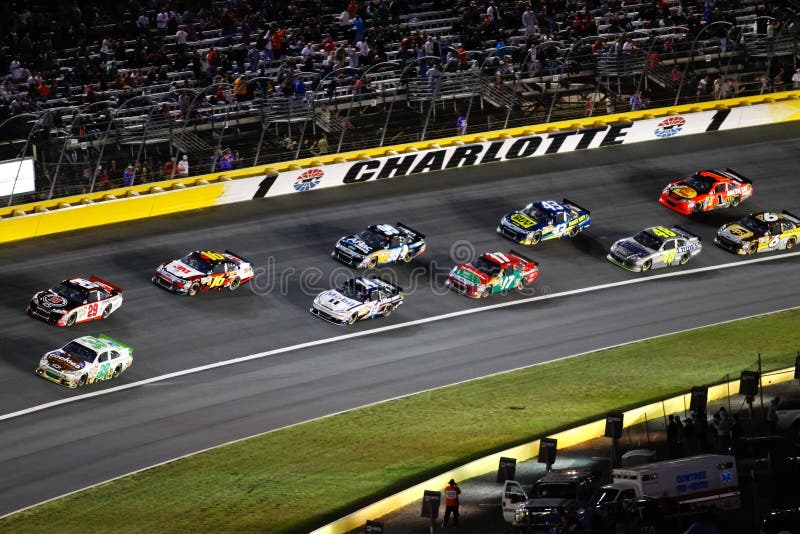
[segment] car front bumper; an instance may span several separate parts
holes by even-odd
[[[619,257],[612,253],[607,254],[607,260],[616,265],[632,272],[641,272],[642,270],[640,266],[631,261]]]
[[[173,280],[157,272],[156,272],[150,280],[157,286],[161,288],[177,294],[186,295],[189,293],[189,287],[184,287],[178,286]]]
[[[40,366],[35,369],[36,374],[43,378],[47,380],[65,387],[72,388],[77,388],[77,384],[70,379],[64,376],[59,373],[48,368],[43,368]]]
[[[714,243],[723,249],[736,254],[741,255],[745,255],[748,253],[749,245],[745,244],[737,243],[731,241],[724,237],[716,236],[714,239]]]
[[[326,321],[339,326],[345,326],[349,324],[348,321],[334,316],[324,311],[314,307],[309,308],[310,313],[315,316]]]
[[[685,215],[691,215],[694,211],[694,206],[690,207],[685,203],[676,200],[667,195],[662,194],[659,199],[659,203],[675,212]]]

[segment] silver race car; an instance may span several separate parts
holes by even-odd
[[[691,257],[700,253],[702,246],[699,237],[679,226],[669,228],[662,226],[656,226],[645,229],[633,236],[619,240],[613,244],[607,257],[609,261],[628,270],[639,272],[648,271],[652,268],[661,268],[676,265],[682,265],[687,263]]]
[[[328,290],[321,293],[316,297],[309,311],[314,315],[329,322],[339,325],[353,324],[360,320],[370,319],[374,317],[388,317],[394,309],[401,305],[404,299],[403,290],[399,287],[387,281],[373,277],[357,277],[348,280],[337,288]]]

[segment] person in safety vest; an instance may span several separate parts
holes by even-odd
[[[445,512],[442,526],[447,527],[450,516],[452,513],[453,519],[453,525],[458,528],[459,512],[459,496],[461,492],[455,481],[451,479],[448,484],[448,486],[444,489],[445,503]]]

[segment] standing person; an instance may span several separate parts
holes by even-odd
[[[637,90],[635,93],[630,96],[630,107],[632,111],[636,111],[644,109],[645,105],[642,99],[641,91]]]
[[[442,525],[443,527],[447,527],[450,516],[452,513],[453,519],[453,525],[458,528],[459,512],[459,496],[461,492],[454,479],[450,479],[448,486],[444,489],[445,501],[445,513]]]
[[[189,177],[189,164],[187,155],[183,155],[180,162],[178,164],[178,173],[179,177]]]
[[[129,164],[126,168],[123,173],[123,186],[128,187],[132,185],[134,180],[135,174],[134,168],[133,164]]]
[[[612,95],[607,95],[605,101],[606,99],[606,113],[609,114],[614,114],[615,112],[615,97]]]
[[[668,418],[668,423],[666,432],[667,434],[667,440],[670,458],[674,459],[678,457],[678,428],[675,419],[676,419],[674,415],[670,414]]]
[[[800,89],[800,68],[798,68],[792,77],[793,87],[795,89]]]
[[[767,416],[767,420],[769,424],[769,429],[771,433],[775,433],[777,429],[778,417],[777,413],[778,407],[780,403],[780,397],[776,396],[771,400],[769,404],[769,408]]]
[[[456,121],[458,135],[465,135],[468,127],[467,118],[462,115],[457,118],[457,123]]]

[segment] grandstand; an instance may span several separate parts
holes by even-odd
[[[1,199],[9,205],[186,175],[179,163],[186,155],[191,175],[372,146],[407,142],[630,109],[628,96],[641,89],[649,107],[789,89],[800,55],[798,29],[799,0],[550,0],[516,1],[368,0],[226,1],[206,0],[146,1],[71,0],[52,10],[49,3],[12,3],[2,24],[5,37],[0,54],[3,81],[0,86],[1,160],[34,157],[37,191]]]

